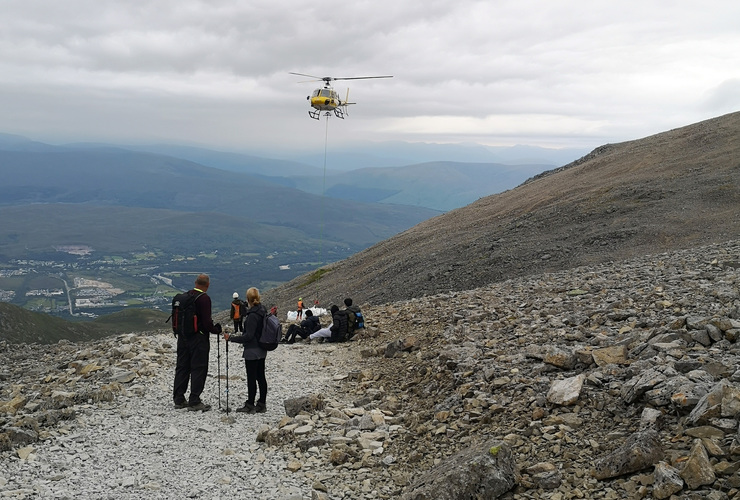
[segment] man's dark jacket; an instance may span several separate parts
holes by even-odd
[[[214,326],[211,315],[212,313],[212,307],[211,298],[206,293],[193,289],[188,292],[194,295],[200,295],[195,302],[195,312],[197,316],[199,333],[207,335],[211,333],[217,334],[221,332]]]
[[[318,316],[307,316],[300,324],[301,329],[308,334],[314,333],[320,329],[321,327],[320,321]]]

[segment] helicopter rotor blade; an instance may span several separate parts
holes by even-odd
[[[332,78],[332,80],[349,80],[368,79],[372,79],[389,78],[393,78],[393,76],[391,75],[387,75],[385,76],[372,76],[350,77],[340,77]]]
[[[323,78],[317,76],[299,73],[293,72],[289,72],[289,74],[300,76],[302,76],[312,78],[319,80],[323,80]]]

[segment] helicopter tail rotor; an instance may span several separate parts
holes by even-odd
[[[345,101],[343,103],[344,112],[348,117],[348,106],[349,102],[348,100],[349,92],[349,88],[347,88],[346,93]]]
[[[348,116],[348,106],[350,105],[357,104],[353,102],[349,102],[349,88],[347,88],[345,99],[345,100],[340,102],[340,105],[344,114],[344,115]]]

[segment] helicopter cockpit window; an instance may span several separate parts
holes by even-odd
[[[327,89],[323,89],[322,91],[321,89],[320,96],[323,97],[331,97],[331,91]]]

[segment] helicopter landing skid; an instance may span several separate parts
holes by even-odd
[[[318,110],[312,110],[314,109],[310,110],[309,109],[308,113],[310,117],[316,120],[319,120],[320,118],[321,112]]]
[[[344,112],[338,107],[334,109],[334,114],[339,118],[344,119]]]

